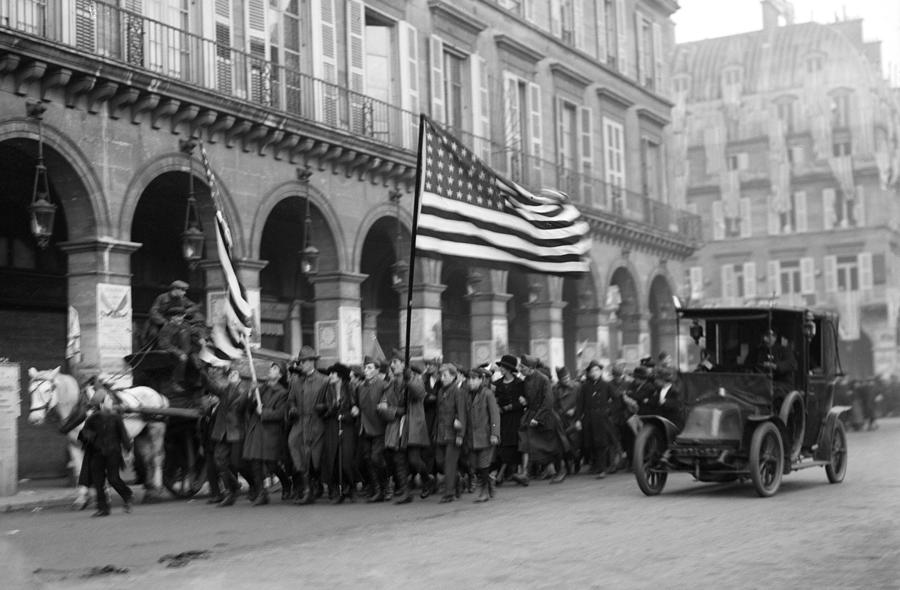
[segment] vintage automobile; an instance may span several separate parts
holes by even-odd
[[[634,445],[633,466],[639,488],[646,496],[662,492],[670,472],[686,472],[702,483],[750,480],[759,496],[770,497],[778,491],[784,474],[804,468],[823,466],[830,483],[841,483],[847,470],[847,439],[840,415],[850,407],[832,406],[836,381],[842,374],[838,354],[838,319],[835,314],[787,307],[677,309],[679,342],[678,369],[667,376],[660,370],[647,398],[639,400],[641,426]]]

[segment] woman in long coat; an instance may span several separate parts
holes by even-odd
[[[357,436],[354,424],[359,412],[356,391],[350,385],[350,368],[337,362],[327,369],[328,384],[324,392],[321,408],[325,428],[322,461],[322,479],[328,486],[330,499],[335,503],[341,503],[348,495],[352,500],[352,493],[356,483],[360,478],[355,462]]]
[[[284,425],[287,400],[287,392],[284,367],[278,363],[272,363],[269,368],[267,381],[258,389],[259,397],[252,392],[247,401],[247,428],[242,456],[250,462],[253,479],[251,491],[254,506],[268,504],[268,497],[265,485],[265,477],[269,474],[275,474],[279,479],[283,488],[290,485],[289,478],[281,465],[284,435]]]
[[[504,355],[497,364],[503,377],[494,382],[495,394],[500,413],[500,444],[495,455],[494,467],[496,471],[496,481],[499,486],[507,476],[507,469],[511,467],[513,472],[520,463],[521,458],[518,448],[519,430],[524,408],[520,398],[524,398],[524,383],[517,375],[518,359],[511,355]]]

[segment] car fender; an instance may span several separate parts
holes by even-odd
[[[831,433],[836,423],[844,413],[851,411],[852,406],[834,406],[829,411],[823,420],[818,436],[818,442],[814,456],[818,460],[829,460],[831,456]]]
[[[647,424],[653,424],[659,426],[666,435],[667,445],[671,444],[674,439],[678,434],[680,429],[672,422],[668,419],[662,416],[656,415],[645,415],[639,417],[642,425]]]

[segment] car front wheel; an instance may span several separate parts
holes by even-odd
[[[827,478],[830,483],[838,483],[842,482],[845,476],[847,467],[847,445],[846,432],[843,424],[839,419],[835,423],[832,433],[830,461],[825,467]]]
[[[785,458],[782,438],[776,425],[770,422],[764,422],[757,427],[753,434],[751,442],[749,462],[751,480],[758,495],[762,497],[770,497],[778,491],[782,478]]]
[[[644,494],[648,496],[658,495],[664,488],[668,475],[665,470],[665,466],[661,464],[661,459],[666,447],[665,437],[659,426],[652,424],[644,424],[641,428],[635,441],[633,457],[633,468],[639,487]]]

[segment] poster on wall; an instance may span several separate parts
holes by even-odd
[[[341,306],[338,310],[341,329],[340,343],[340,362],[347,364],[361,364],[363,355],[362,350],[362,340],[361,309],[356,306]]]
[[[97,288],[97,342],[100,367],[100,372],[111,373],[118,373],[125,368],[124,357],[132,353],[133,334],[131,288],[129,285],[122,285],[106,283],[98,283]]]

